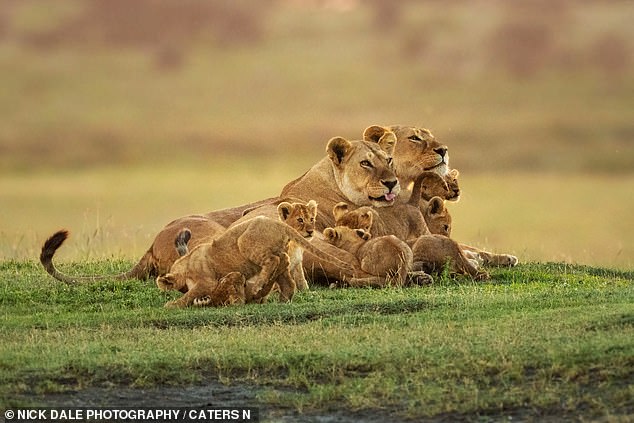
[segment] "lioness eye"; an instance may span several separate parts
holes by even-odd
[[[367,160],[364,160],[360,162],[360,165],[364,167],[372,168],[373,167],[371,163]]]
[[[419,142],[423,140],[417,135],[412,135],[407,138],[410,140]]]
[[[387,159],[387,164],[391,166],[393,161],[391,157]]]
[[[302,219],[301,217],[297,219],[299,223],[304,223],[303,217]]]

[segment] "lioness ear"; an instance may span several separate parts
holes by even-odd
[[[277,211],[279,216],[282,221],[286,221],[288,217],[291,213],[293,209],[293,205],[287,202],[283,202],[278,205]]]
[[[341,137],[334,137],[328,142],[326,151],[331,160],[337,165],[339,165],[342,163],[352,146],[352,144],[347,140]]]
[[[363,136],[365,141],[372,142],[376,142],[378,143],[381,138],[386,132],[390,132],[389,129],[382,126],[377,125],[373,125],[368,127],[364,131]]]
[[[444,202],[441,198],[436,196],[431,199],[428,206],[429,210],[431,214],[438,214],[444,211]]]
[[[374,125],[367,128],[364,132],[364,141],[374,142],[378,143],[381,148],[390,155],[392,155],[394,150],[395,145],[397,140],[396,135],[389,129],[378,125]]]
[[[343,202],[340,202],[335,205],[333,209],[333,213],[335,220],[335,221],[339,221],[342,217],[348,213],[348,207],[347,203]]]

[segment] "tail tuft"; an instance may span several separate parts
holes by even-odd
[[[64,242],[68,237],[70,233],[66,230],[60,230],[47,239],[42,248],[40,256],[40,260],[42,264],[46,267],[50,264],[54,255],[56,251]]]

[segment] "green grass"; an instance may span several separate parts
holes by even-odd
[[[0,260],[23,260],[36,258],[43,241],[57,229],[68,228],[72,236],[57,254],[60,260],[73,261],[109,257],[138,258],[145,252],[160,229],[176,217],[244,204],[277,195],[285,184],[300,175],[319,159],[320,155],[297,158],[284,156],[259,159],[241,158],[231,161],[221,158],[210,159],[206,166],[180,166],[101,168],[5,175],[0,180]],[[634,209],[634,198],[624,195],[634,184],[634,175],[571,175],[515,172],[502,175],[474,173],[464,169],[461,174],[462,200],[448,205],[453,217],[453,237],[459,241],[497,252],[515,254],[523,261],[550,261],[588,264],[602,267],[634,269],[634,225],[630,224]]]
[[[301,413],[318,414],[331,410],[378,411],[401,417],[464,417],[545,416],[587,418],[633,415],[634,339],[634,274],[630,272],[561,264],[524,264],[516,268],[493,270],[493,280],[484,284],[439,276],[434,286],[399,289],[316,289],[298,295],[291,304],[269,304],[215,309],[165,310],[162,305],[177,294],[160,293],[150,282],[105,282],[89,286],[70,287],[51,280],[35,262],[7,261],[0,264],[0,408],[46,402],[46,394],[95,387],[133,387],[190,386],[218,380],[232,385],[251,384],[258,387],[258,402],[266,413],[289,408]],[[116,272],[132,264],[126,261],[104,260],[63,265],[66,271],[96,273]]]

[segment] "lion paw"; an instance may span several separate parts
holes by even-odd
[[[424,285],[431,285],[433,282],[433,277],[430,275],[422,271],[416,271],[407,273],[407,280],[408,284],[423,286]]]
[[[193,306],[198,307],[204,307],[209,305],[212,301],[211,296],[207,295],[193,299]]]

